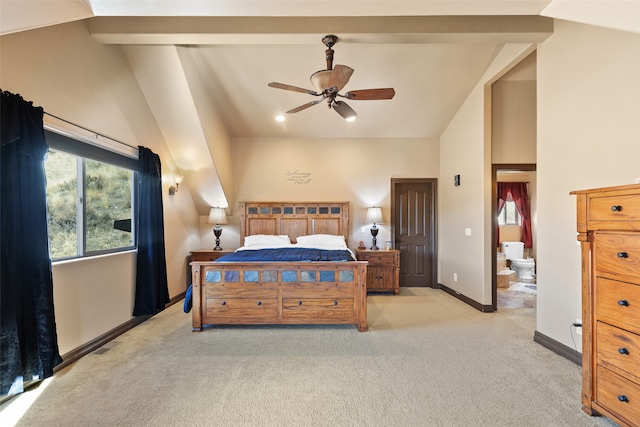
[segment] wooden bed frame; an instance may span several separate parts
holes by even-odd
[[[224,324],[355,324],[360,332],[367,330],[366,280],[367,262],[226,262],[196,261],[192,263],[192,331],[202,331],[205,325]],[[349,230],[349,202],[246,202],[241,204],[241,243],[246,236],[259,234],[288,235],[294,244],[298,236],[317,234],[343,235],[347,241]]]

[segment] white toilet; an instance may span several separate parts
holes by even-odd
[[[501,242],[501,252],[505,253],[507,260],[510,260],[510,268],[515,271],[518,279],[534,279],[535,266],[535,262],[533,258],[523,258],[524,248],[524,242]]]

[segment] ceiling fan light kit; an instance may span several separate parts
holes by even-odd
[[[333,70],[320,70],[311,75],[310,80],[312,84],[317,90],[318,92],[322,92],[330,88],[329,84],[329,80]]]
[[[295,113],[301,111],[326,100],[329,108],[333,108],[340,116],[349,121],[353,121],[357,115],[355,111],[344,101],[336,101],[336,97],[340,97],[352,100],[377,100],[392,99],[396,91],[392,88],[369,89],[350,91],[343,95],[339,93],[349,81],[354,69],[344,65],[337,65],[333,67],[333,51],[332,47],[337,43],[338,37],[334,35],[328,35],[322,38],[322,41],[328,49],[325,51],[327,68],[313,73],[310,78],[312,84],[316,89],[316,91],[280,83],[272,82],[268,84],[269,87],[303,93],[322,98],[307,103],[286,112],[289,113]]]

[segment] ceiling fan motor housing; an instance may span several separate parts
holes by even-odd
[[[333,67],[333,56],[334,52],[332,46],[337,43],[338,37],[334,35],[326,35],[322,40],[322,41],[328,49],[325,52],[326,62],[327,66],[327,70],[331,70]]]

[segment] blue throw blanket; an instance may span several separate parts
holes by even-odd
[[[274,248],[237,251],[223,256],[217,259],[216,262],[260,262],[265,261],[288,262],[301,262],[324,261],[345,262],[354,260],[349,250],[329,250],[310,248],[292,248]]]
[[[183,308],[183,311],[186,313],[190,312],[192,307],[192,283],[187,290],[185,296]]]

